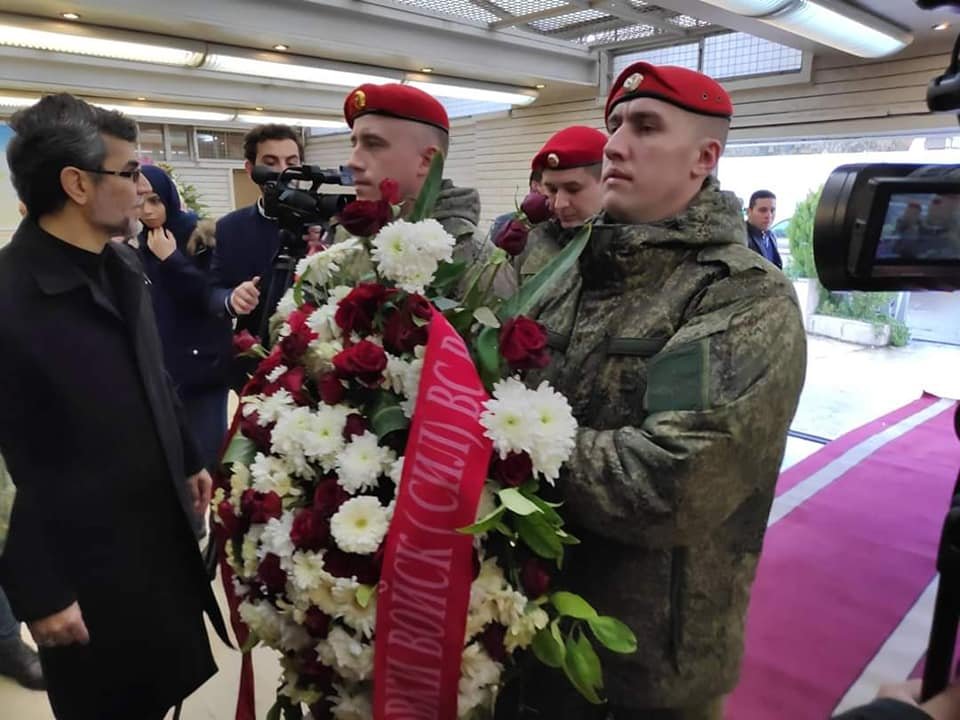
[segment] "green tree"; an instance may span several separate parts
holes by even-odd
[[[797,204],[787,230],[791,255],[791,259],[787,269],[788,276],[794,279],[799,278],[817,278],[813,249],[813,236],[815,215],[823,187],[818,189],[811,190],[803,201]]]
[[[198,219],[204,219],[207,215],[208,207],[202,202],[200,194],[196,187],[192,184],[185,184],[181,182],[172,166],[164,161],[156,164],[163,169],[172,178],[179,193],[182,201],[186,208],[192,211],[197,215]]]

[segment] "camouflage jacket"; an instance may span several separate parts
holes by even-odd
[[[744,617],[790,423],[796,408],[805,370],[805,335],[793,287],[775,267],[747,248],[738,200],[710,178],[685,212],[664,222],[637,226],[605,224],[601,214],[579,263],[534,314],[549,330],[553,364],[528,378],[533,385],[546,378],[568,397],[580,426],[572,460],[557,484],[572,531],[582,540],[564,564],[565,583],[591,600],[601,613],[616,615],[637,633],[640,651],[630,656],[603,654],[606,689],[611,702],[629,708],[690,706],[727,693],[736,683],[742,650]]]
[[[534,226],[530,231],[527,242],[523,252],[513,260],[516,280],[518,286],[537,273],[545,264],[574,238],[581,228],[564,229],[555,219],[551,219]]]

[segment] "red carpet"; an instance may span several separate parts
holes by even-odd
[[[726,720],[811,720],[828,718],[935,576],[934,562],[941,527],[960,462],[960,446],[953,432],[953,404],[927,396],[836,440],[782,474],[748,614],[745,660],[740,684],[727,703]],[[799,493],[805,496],[793,510],[786,501]],[[926,642],[923,636],[912,661],[920,660]],[[913,667],[904,667],[900,679],[907,676]]]

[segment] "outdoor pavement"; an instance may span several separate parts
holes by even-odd
[[[960,348],[916,342],[905,348],[870,349],[818,337],[809,337],[808,366],[805,386],[793,425],[793,430],[830,440],[918,398],[924,391],[950,398],[960,398]],[[233,720],[239,669],[239,655],[223,646],[211,630],[210,635],[220,672],[184,704],[183,720]],[[4,678],[0,678],[0,720],[54,720],[44,694],[25,690]],[[279,666],[270,650],[259,649],[254,652],[256,672],[257,718],[264,718],[276,688]],[[790,437],[783,467],[791,465],[822,447],[819,443]],[[145,631],[149,632],[149,622],[145,622]]]

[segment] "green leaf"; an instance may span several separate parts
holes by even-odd
[[[458,262],[443,262],[439,263],[438,268],[430,285],[436,292],[441,293],[457,285],[464,273],[467,265],[463,260]]]
[[[496,328],[486,327],[479,334],[476,343],[476,349],[478,361],[478,369],[482,380],[489,386],[495,384],[501,377],[500,369],[501,365],[501,359],[499,349],[499,334]]]
[[[250,631],[248,634],[247,640],[244,642],[240,649],[241,653],[249,653],[260,643],[260,639],[254,632]]]
[[[576,537],[570,534],[563,530],[558,528],[556,531],[561,543],[565,545],[576,545],[580,544],[580,540]]]
[[[418,222],[426,218],[430,217],[440,193],[443,172],[444,158],[442,152],[435,152],[431,160],[430,169],[417,199],[410,217],[410,222]]]
[[[304,304],[303,282],[303,278],[298,278],[293,287],[293,294],[294,300],[298,308]]]
[[[557,534],[561,539],[567,534],[559,529],[563,524],[563,519],[554,509],[555,505],[547,502],[522,488],[520,490],[522,496],[527,499],[537,507],[544,515],[548,523],[557,529]]]
[[[361,584],[355,591],[355,598],[358,605],[362,608],[367,608],[375,592],[375,587]]]
[[[611,651],[624,654],[631,654],[637,651],[638,646],[636,636],[628,626],[615,618],[608,616],[599,616],[586,619],[590,628],[597,640]]]
[[[460,303],[454,299],[446,297],[437,297],[432,300],[432,302],[437,309],[443,312],[459,307]]]
[[[476,309],[473,314],[474,318],[482,325],[492,328],[498,328],[502,325],[494,313],[489,307],[484,306]]]
[[[503,304],[500,310],[499,317],[504,321],[515,316],[528,313],[549,290],[558,281],[574,266],[588,243],[593,226],[587,225],[582,228],[571,242],[559,253],[555,256],[535,275],[527,280],[517,292]]]
[[[558,669],[563,667],[566,650],[565,644],[559,634],[555,635],[550,628],[542,628],[534,637],[532,643],[532,648],[535,655],[543,664]]]
[[[458,529],[459,533],[475,535],[484,533],[495,527],[506,510],[505,506],[500,506],[474,524]]]
[[[461,336],[467,335],[473,322],[473,316],[466,308],[460,307],[455,308],[444,312],[444,316]]]
[[[537,505],[521,495],[518,489],[514,488],[505,488],[498,491],[498,496],[503,506],[507,508],[518,515],[524,516],[536,513],[541,512]]]
[[[576,594],[564,591],[554,593],[551,597],[551,602],[560,614],[574,618],[587,620],[598,617],[596,610],[585,600],[580,596]]]
[[[516,526],[521,539],[535,554],[547,559],[562,559],[563,547],[553,527],[548,524],[541,513],[516,517]]]
[[[240,463],[247,466],[251,464],[256,456],[257,450],[255,443],[238,430],[234,434],[227,448],[220,463],[225,464]]]
[[[382,438],[393,432],[406,429],[409,425],[409,420],[403,412],[396,397],[390,393],[381,391],[375,401],[370,418],[371,425],[378,438]]]
[[[589,640],[580,633],[578,638],[568,637],[566,641],[566,651],[564,663],[564,669],[565,673],[577,690],[592,704],[601,705],[603,701],[596,692],[603,687],[600,661]]]

